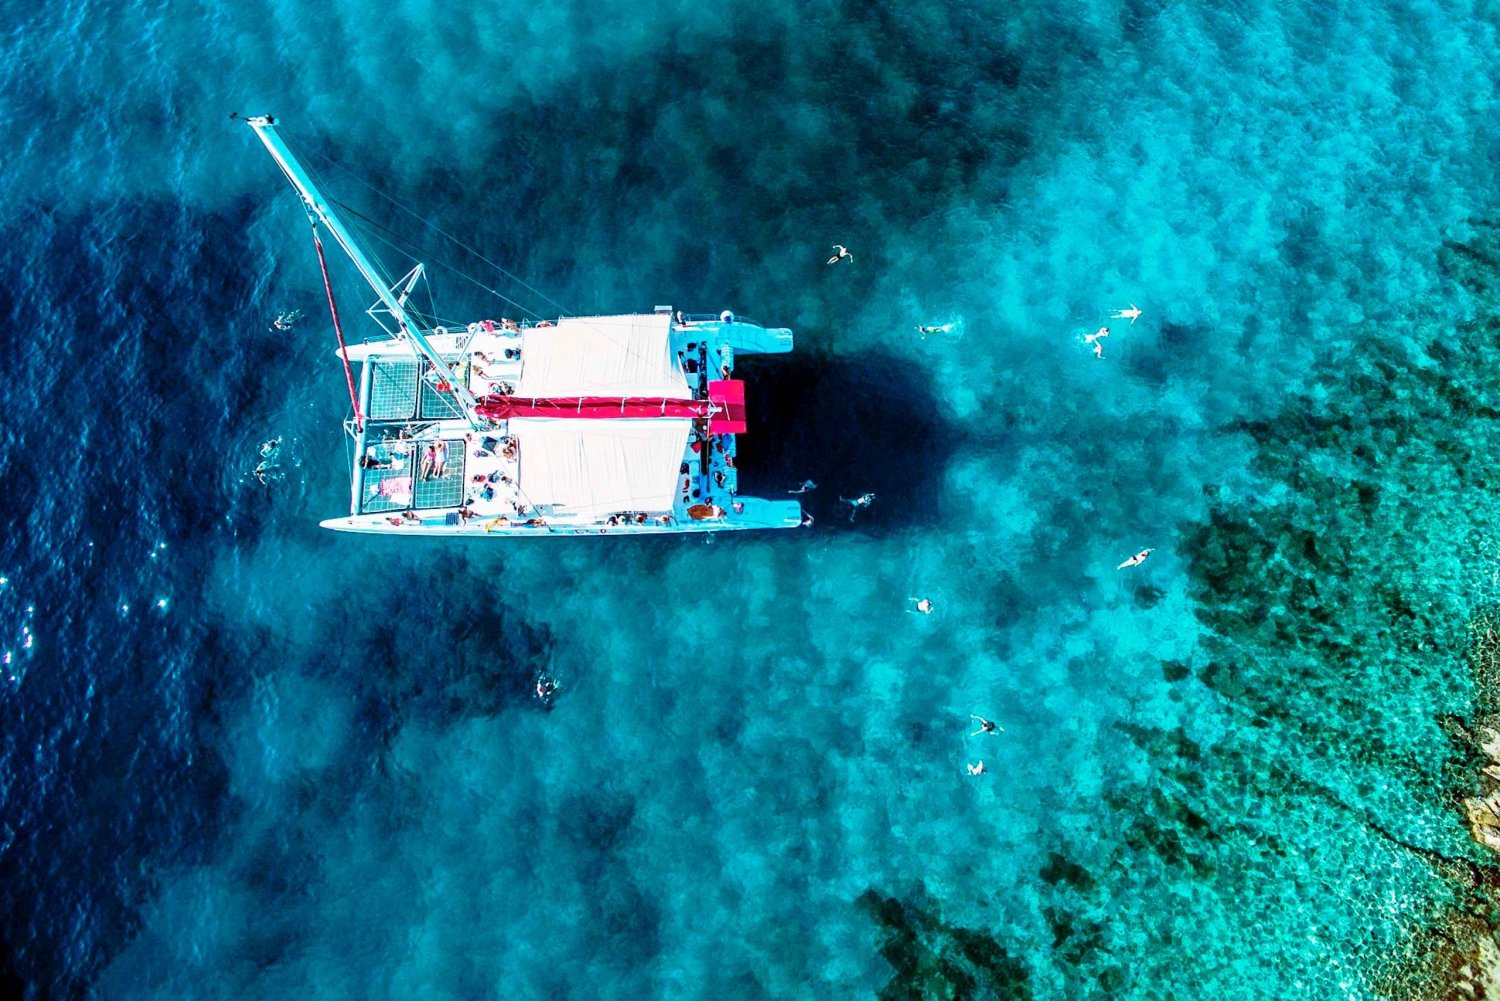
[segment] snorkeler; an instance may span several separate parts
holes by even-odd
[[[262,458],[252,472],[252,476],[262,485],[267,485],[270,479],[274,478],[279,467],[279,451],[283,439],[279,436],[261,443],[258,448],[258,454]]]
[[[1084,340],[1085,344],[1092,344],[1095,356],[1102,359],[1102,338],[1109,336],[1109,327],[1103,326],[1093,334],[1085,335]]]
[[[919,598],[908,598],[908,601],[914,603],[914,608],[908,610],[924,614],[930,614],[935,610],[935,606],[931,599],[924,597]]]
[[[938,325],[919,325],[917,328],[920,334],[924,337],[930,334],[948,333],[952,331],[955,325],[952,322]]]
[[[813,480],[803,480],[797,489],[788,490],[788,494],[801,494],[817,489],[817,485]]]
[[[1153,550],[1149,548],[1141,551],[1135,555],[1129,558],[1117,566],[1117,570],[1137,566],[1145,562],[1149,555]]]
[[[1132,303],[1129,309],[1123,310],[1117,310],[1111,313],[1111,318],[1116,319],[1125,318],[1129,319],[1132,325],[1135,321],[1143,312]]]
[[[539,675],[535,687],[536,697],[546,705],[549,709],[559,689],[558,683],[551,676],[544,673]]]
[[[1003,728],[998,726],[994,722],[976,714],[970,713],[971,719],[979,721],[979,728],[968,735],[973,736],[985,733],[991,733],[1004,732]]]
[[[873,492],[863,494],[854,499],[839,498],[840,502],[851,505],[850,520],[853,521],[858,510],[869,507],[875,499],[875,494]]]
[[[844,245],[834,245],[833,248],[835,252],[834,256],[830,257],[827,263],[831,265],[835,264],[842,260],[847,260],[852,263],[853,256]]]
[[[293,324],[302,316],[300,310],[293,310],[291,311],[283,311],[278,314],[272,325],[274,329],[281,331],[286,331],[291,329]]]

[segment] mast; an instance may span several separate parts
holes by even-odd
[[[270,116],[254,116],[245,119],[256,133],[292,185],[296,188],[314,225],[321,222],[332,235],[379,298],[398,327],[400,338],[406,339],[418,355],[428,361],[449,385],[471,424],[477,428],[485,426],[477,411],[477,401],[466,385],[452,374],[446,363],[405,308],[406,299],[421,270],[421,264],[397,285],[406,285],[401,290],[386,284],[375,265],[332,209],[312,179],[276,132],[274,119]]]

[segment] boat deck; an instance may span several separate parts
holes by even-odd
[[[440,374],[410,355],[401,343],[388,341],[351,349],[351,359],[361,361],[360,394],[366,425],[355,437],[358,450],[351,483],[351,515],[323,522],[324,526],[345,531],[436,535],[641,534],[794,526],[802,520],[797,502],[740,497],[735,435],[689,433],[683,454],[678,485],[670,510],[612,512],[594,517],[530,504],[521,489],[522,447],[502,420],[486,431],[474,431],[447,389],[444,379],[463,380],[477,397],[509,393],[520,376],[520,336],[512,330],[486,330],[468,337],[444,333],[431,338],[451,372]],[[673,325],[689,382],[706,387],[708,378],[728,377],[735,362],[731,345],[712,336],[722,325],[716,321]]]

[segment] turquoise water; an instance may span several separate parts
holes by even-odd
[[[74,5],[3,16],[0,110],[11,138],[0,261],[7,359],[0,455],[13,530],[0,545],[0,639],[13,653],[0,697],[4,976],[34,997],[663,997],[1368,998],[1396,992],[1462,887],[1435,857],[1476,858],[1451,800],[1458,770],[1438,717],[1472,712],[1467,621],[1496,597],[1494,473],[1487,451],[1496,322],[1496,9],[1487,4],[691,4],[297,5]],[[347,504],[344,382],[331,355],[316,264],[296,200],[234,112],[273,113],[341,200],[387,229],[543,315],[555,309],[377,197],[370,184],[575,312],[725,307],[798,332],[797,355],[742,365],[756,410],[744,445],[747,492],[773,495],[811,476],[813,530],[732,538],[455,546],[336,536],[315,527]],[[465,320],[508,308],[436,265],[431,288],[442,315]],[[248,476],[259,440],[286,437],[289,475],[265,488]],[[564,695],[548,714],[527,697],[537,670],[559,677]],[[349,317],[368,296],[344,268],[335,283]],[[851,524],[836,501],[869,489],[878,502]],[[267,327],[289,308],[308,314],[288,340]],[[970,737],[970,712],[996,719],[1005,733]],[[834,242],[856,253],[853,265],[824,265]],[[1082,339],[1108,322],[1102,359]]]

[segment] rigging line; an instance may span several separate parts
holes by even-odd
[[[301,149],[300,143],[289,141],[288,137],[282,136],[282,141],[297,156],[300,150],[300,159],[303,171],[307,173],[319,191],[324,192],[328,190],[326,184],[316,170],[306,163],[307,157],[306,151]],[[394,281],[382,262],[377,259],[370,259],[371,264],[388,287],[394,287]],[[298,187],[295,181],[288,172],[287,178],[293,182],[293,188]],[[291,149],[294,145],[298,149]]]
[[[333,203],[346,212],[356,217],[373,229],[381,232],[372,234],[415,263],[424,263],[415,256],[409,248],[415,245],[401,246],[406,240],[374,220],[367,217],[347,205],[335,201]],[[435,259],[430,262],[447,270],[507,303],[523,314],[537,320],[544,318],[541,314],[475,279],[470,275],[441,259]]]
[[[314,227],[313,236],[332,316],[355,417],[356,427],[362,429],[363,421],[348,355],[326,265],[322,243]]]
[[[402,306],[415,321],[424,321],[427,328],[434,327],[432,321],[436,315],[428,315],[410,303],[409,300]],[[387,245],[416,264],[421,265],[422,263],[397,244],[378,233],[366,233],[376,240]],[[398,283],[386,273],[383,265],[376,261],[375,265],[382,270],[381,277],[393,292]],[[339,206],[357,217],[358,213],[344,206]]]
[[[423,286],[428,296],[429,302],[430,315],[434,318],[438,318],[438,312],[432,290],[432,286],[430,281],[423,281]]]
[[[336,169],[349,176],[371,190],[378,196],[470,252],[478,258],[557,308],[564,314],[571,314],[570,310],[487,259],[480,253],[429,222],[326,155],[316,154]],[[415,263],[423,263],[409,250],[400,245],[404,239],[381,224],[345,204],[329,199],[333,204],[361,220],[371,229],[385,233],[389,239],[383,241]],[[432,262],[441,266],[481,289],[495,296],[538,321],[544,319],[539,313],[475,279],[470,275],[441,259]],[[646,357],[630,347],[628,343],[603,330],[583,317],[579,317],[586,327],[617,343],[638,360],[649,361]],[[387,285],[395,284],[387,278]],[[413,249],[417,249],[414,244],[409,244]]]
[[[328,156],[320,154],[327,163],[346,174],[401,211],[409,215],[448,240],[464,249],[527,291],[556,308],[563,315],[571,314],[571,310],[533,287],[519,277],[490,260],[477,250],[380,190],[372,184]]]
[[[493,262],[477,251],[381,191],[373,185],[325,154],[315,153],[326,162],[371,190],[376,195],[469,252],[538,297],[554,306],[565,316],[573,312]],[[541,315],[495,289],[488,286],[443,260],[437,259],[433,263],[437,264],[537,320],[544,319]],[[423,263],[409,251],[402,248],[394,241],[402,239],[379,223],[348,206],[331,199],[332,203],[365,222],[369,227],[387,233],[391,239],[385,242],[415,263]],[[626,343],[600,329],[585,318],[579,317],[586,326],[621,345],[632,355],[642,360],[647,360]],[[394,285],[387,275],[387,285]]]

